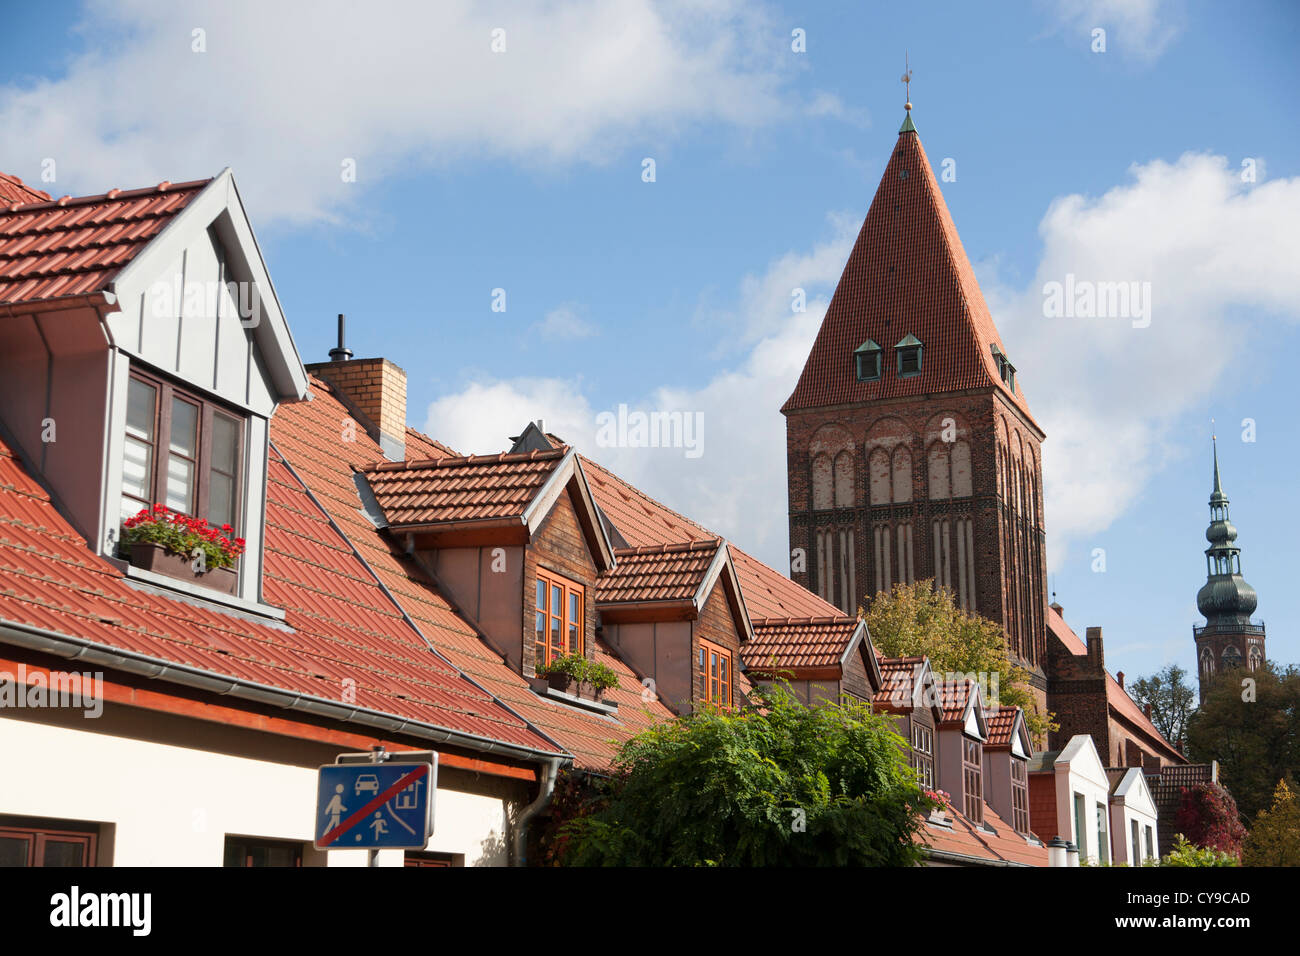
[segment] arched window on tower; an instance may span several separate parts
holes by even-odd
[[[948,446],[940,441],[931,445],[928,455],[929,487],[929,500],[938,500],[947,499],[951,492]]]
[[[822,453],[815,456],[812,467],[813,507],[816,511],[832,508],[832,461],[828,454]]]
[[[951,456],[952,468],[952,475],[951,484],[953,497],[957,498],[968,497],[972,494],[971,462],[970,445],[964,440],[958,440],[953,443]]]
[[[1258,644],[1252,644],[1249,649],[1248,654],[1249,668],[1252,672],[1256,670],[1263,664],[1263,653]]]
[[[893,502],[908,502],[912,500],[912,461],[910,452],[906,446],[900,446],[894,450],[893,461]]]
[[[834,470],[834,504],[836,508],[851,507],[854,502],[854,469],[853,456],[850,451],[844,451],[835,457]]]
[[[1200,657],[1200,672],[1202,678],[1207,678],[1213,675],[1215,671],[1214,654],[1208,647],[1207,647],[1202,649]]]
[[[878,447],[871,451],[869,458],[869,472],[870,504],[875,505],[887,504],[891,501],[890,478],[890,462],[888,452],[883,448]]]
[[[1240,669],[1243,663],[1242,655],[1239,649],[1234,645],[1230,645],[1222,651],[1222,662],[1225,671]]]

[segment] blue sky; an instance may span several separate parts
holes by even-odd
[[[943,192],[1042,426],[1053,585],[1073,627],[1104,626],[1110,667],[1141,675],[1175,659],[1190,668],[1210,483],[1209,418],[1218,418],[1223,475],[1275,659],[1300,661],[1300,597],[1290,585],[1300,521],[1290,499],[1295,485],[1300,224],[1294,4],[1084,0],[1022,4],[744,4],[727,2],[557,4],[523,14],[507,5],[390,6],[387,18],[357,18],[347,5],[189,5],[134,0],[123,5],[48,4],[9,10],[0,71],[0,167],[60,196],[198,178],[232,165],[305,361],[324,359],[339,311],[350,315],[350,345],[358,355],[387,355],[408,370],[410,421],[464,451],[498,451],[525,420],[537,417],[661,498],[781,568],[785,556],[784,425],[780,413],[903,119],[903,52],[910,54],[915,121],[932,164],[956,163]],[[1152,327],[1050,323],[1041,314],[1041,284],[1064,273],[1153,282]],[[703,414],[704,454],[595,447],[594,415],[622,404]],[[792,288],[807,289],[808,313],[790,313]],[[1093,52],[1092,28],[1106,29],[1106,51]],[[792,30],[806,31],[806,53],[791,50]],[[506,312],[490,310],[495,288],[506,290]],[[1241,441],[1243,419],[1254,419],[1257,441]],[[56,159],[57,181],[41,182],[46,159]],[[506,51],[490,51],[496,27],[505,29]],[[1254,162],[1256,182],[1241,182],[1242,160]],[[339,176],[346,159],[356,160],[356,182]],[[1106,572],[1093,572],[1095,548],[1105,549]],[[655,160],[655,182],[641,180],[646,157]]]

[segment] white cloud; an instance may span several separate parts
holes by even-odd
[[[1057,26],[1090,50],[1094,28],[1103,28],[1106,32],[1107,50],[1116,49],[1128,55],[1147,60],[1157,59],[1184,28],[1181,6],[1170,0],[1057,0],[1052,4]]]
[[[532,330],[544,338],[551,340],[570,340],[591,337],[599,332],[596,327],[579,316],[575,306],[563,305],[548,312],[540,322],[534,324]]]
[[[1132,181],[1093,199],[1071,194],[1053,202],[1039,225],[1044,250],[1033,281],[1024,289],[1010,289],[987,275],[982,285],[1034,414],[1049,435],[1043,451],[1049,563],[1058,564],[1068,546],[1102,531],[1133,504],[1176,450],[1174,434],[1179,417],[1223,390],[1260,331],[1240,317],[1246,312],[1268,319],[1300,320],[1300,288],[1295,281],[1295,263],[1300,260],[1300,178],[1249,185],[1224,157],[1188,153],[1172,164],[1157,160],[1131,169]],[[1067,274],[1095,282],[1150,282],[1152,301],[1150,326],[1139,329],[1127,318],[1044,318],[1044,284],[1064,281]]]
[[[855,236],[842,217],[832,217],[836,237],[807,254],[790,253],[773,262],[763,275],[745,277],[737,315],[753,343],[736,367],[722,371],[700,388],[658,388],[620,398],[631,410],[698,413],[703,423],[701,455],[689,458],[682,448],[601,447],[597,442],[597,414],[618,408],[595,408],[579,383],[557,379],[479,381],[430,405],[427,430],[459,450],[485,454],[506,448],[505,436],[517,434],[528,420],[544,418],[545,427],[650,494],[781,568],[786,541],[785,425],[778,409],[793,389]],[[801,285],[807,292],[807,311],[792,314],[790,288]]]
[[[36,182],[43,157],[55,158],[59,175],[48,191],[83,193],[209,176],[230,164],[258,222],[330,220],[356,208],[365,188],[412,168],[488,156],[540,167],[561,163],[610,161],[631,144],[673,137],[687,124],[706,123],[748,128],[777,121],[796,109],[783,88],[794,68],[781,32],[768,24],[764,9],[738,0],[591,0],[523,6],[497,2],[386,3],[371,9],[343,0],[303,3],[210,2],[179,5],[156,0],[92,3],[78,29],[93,39],[91,52],[72,60],[62,76],[0,87],[0,167]],[[505,29],[506,52],[492,53],[492,29]],[[357,182],[342,182],[342,162],[356,160]],[[192,52],[194,29],[203,29],[206,52]]]
[[[1132,180],[1094,199],[1071,194],[1052,203],[1040,223],[1044,254],[1028,287],[1010,287],[985,274],[982,285],[1036,417],[1048,434],[1044,455],[1049,561],[1056,565],[1070,545],[1088,542],[1136,502],[1175,449],[1174,426],[1180,417],[1222,389],[1257,331],[1233,319],[1239,309],[1300,321],[1300,288],[1294,281],[1294,263],[1300,260],[1300,178],[1247,186],[1223,157],[1188,154],[1173,164],[1157,161],[1131,168]],[[742,356],[699,388],[661,388],[625,399],[633,409],[699,411],[704,415],[704,454],[694,460],[668,449],[599,448],[595,442],[595,408],[581,384],[549,379],[475,383],[432,404],[427,427],[432,434],[468,451],[495,452],[531,418],[545,417],[546,426],[648,492],[780,568],[784,566],[787,522],[784,422],[778,410],[794,386],[827,305],[826,291],[838,279],[854,237],[841,216],[831,239],[808,253],[789,253],[742,280],[735,322],[748,343]],[[1150,326],[1136,329],[1129,319],[1045,319],[1042,286],[1069,273],[1093,281],[1150,281],[1153,301]],[[810,290],[807,313],[790,314],[790,288],[801,285]]]

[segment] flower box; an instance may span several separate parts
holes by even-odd
[[[597,690],[595,686],[589,682],[577,680],[570,675],[562,673],[549,673],[546,678],[550,688],[554,690],[587,700],[598,702],[602,701],[604,694],[604,690]]]
[[[195,583],[226,594],[235,594],[238,578],[236,570],[232,567],[211,568],[201,573],[193,571],[191,557],[167,551],[163,545],[151,542],[136,541],[130,545],[130,564],[136,567],[179,580]]]

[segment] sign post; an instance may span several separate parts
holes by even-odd
[[[369,754],[343,754],[335,764],[319,767],[314,845],[319,849],[368,849],[370,866],[378,866],[378,849],[424,849],[433,828],[433,811],[437,772],[437,754],[429,751],[401,754],[401,762],[390,762],[382,747],[377,747]]]

